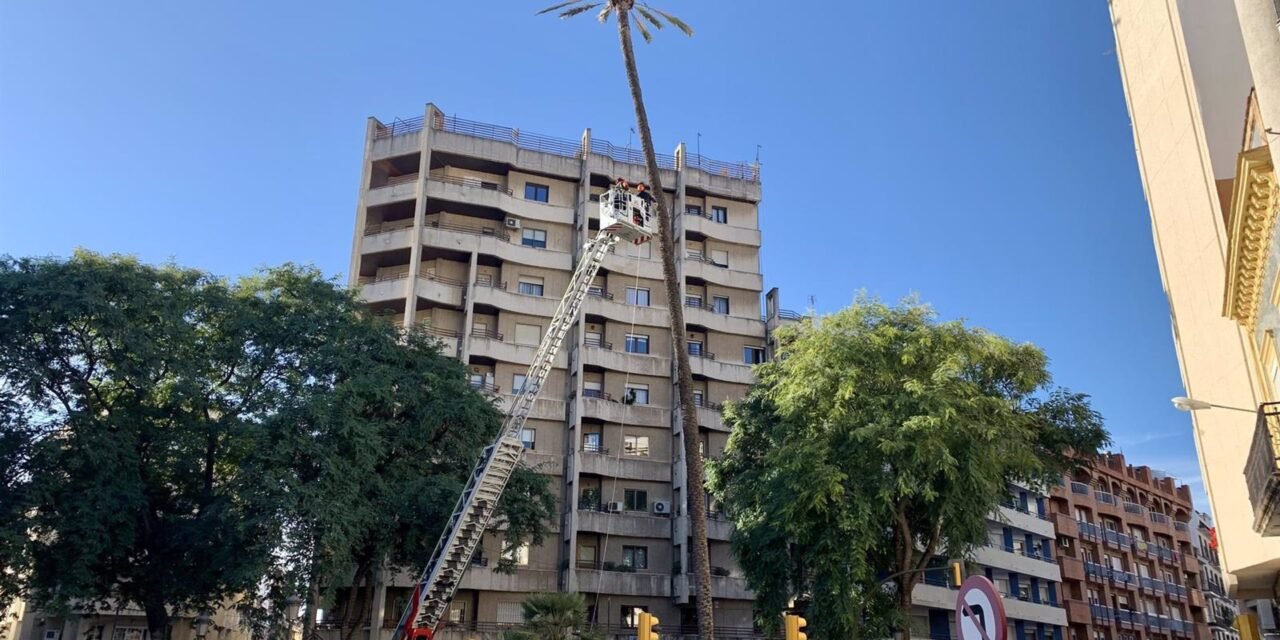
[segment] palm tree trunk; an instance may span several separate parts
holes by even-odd
[[[675,263],[675,242],[671,215],[667,208],[636,65],[629,25],[629,5],[617,6],[617,13],[620,42],[647,171],[655,197],[653,204],[657,211],[660,245],[673,345],[675,354],[684,446],[686,479],[685,490],[692,529],[692,551],[696,589],[697,615],[701,639],[712,640],[714,627],[707,536],[704,470],[696,411],[693,398],[692,376],[686,346],[683,306]]]

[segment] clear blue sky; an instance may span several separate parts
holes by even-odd
[[[915,291],[943,313],[1046,348],[1058,383],[1090,393],[1128,457],[1196,482],[1198,475],[1188,417],[1171,409],[1168,399],[1182,391],[1104,2],[844,2],[791,8],[783,3],[669,0],[661,4],[698,30],[690,40],[669,29],[637,53],[658,148],[670,151],[681,139],[717,160],[752,159],[760,144],[765,198],[761,208],[766,284],[781,287],[784,306],[802,310],[812,294],[823,312],[845,306],[860,288],[892,300]],[[287,261],[310,263],[342,276],[349,256],[366,117],[416,117],[429,100],[451,114],[574,139],[589,125],[597,136],[625,145],[632,117],[614,31],[583,15],[569,21],[533,16],[541,1],[269,2],[162,3],[122,0],[106,3],[0,2],[0,253],[66,255],[78,246],[188,264],[231,276]]]

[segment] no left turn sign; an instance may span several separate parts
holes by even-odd
[[[958,593],[956,609],[956,628],[960,640],[1007,640],[1007,620],[1002,599],[992,582],[984,576],[971,576],[964,581]]]

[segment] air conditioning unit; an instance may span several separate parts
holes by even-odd
[[[505,220],[505,226],[508,228],[517,229],[521,227],[521,223],[519,219],[511,217],[507,217]]]
[[[621,502],[608,502],[605,509],[609,512],[614,513],[622,512],[624,509],[624,504]]]
[[[655,501],[652,506],[652,513],[660,515],[670,515],[671,511],[671,504],[667,501]]]
[[[57,629],[46,629],[43,636],[44,640],[60,640],[61,634],[61,630]]]

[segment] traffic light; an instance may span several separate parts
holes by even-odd
[[[656,628],[661,621],[651,613],[639,611],[637,640],[659,640],[659,636]]]
[[[791,614],[784,614],[784,618],[785,640],[807,640],[807,636],[805,632],[807,625],[807,621],[799,615]]]
[[[963,582],[962,563],[957,561],[952,563],[953,582],[954,588],[959,588]]]

